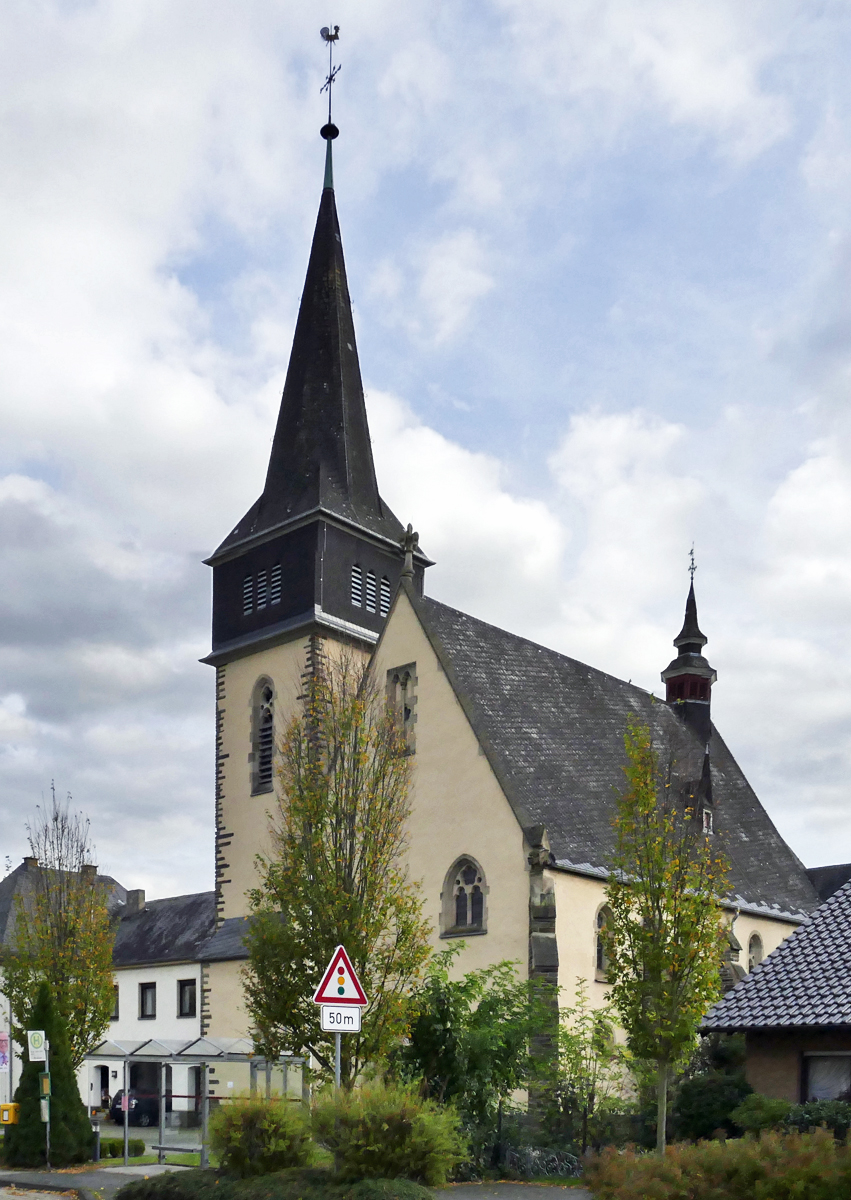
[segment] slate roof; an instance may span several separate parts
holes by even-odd
[[[851,883],[847,883],[808,918],[794,933],[738,983],[705,1017],[701,1027],[709,1031],[784,1028],[851,1026]]]
[[[174,962],[197,961],[202,947],[214,932],[216,917],[215,892],[209,891],[200,893],[148,901],[143,910],[122,917],[117,929],[112,961],[116,967]]]
[[[807,870],[807,874],[814,886],[821,901],[825,901],[851,879],[851,863],[809,868]]]
[[[604,875],[614,846],[613,821],[617,796],[623,787],[624,734],[629,713],[649,723],[658,743],[671,746],[680,781],[700,781],[705,749],[698,737],[667,704],[644,690],[528,640],[495,627],[408,589],[408,594],[521,825],[546,827],[556,865]],[[713,730],[711,742],[711,776],[715,830],[730,860],[733,889],[741,903],[798,916],[814,908],[818,898],[802,864],[783,841],[720,735]]]
[[[14,935],[16,897],[20,897],[25,904],[32,894],[35,884],[35,876],[42,868],[36,865],[28,865],[26,861],[9,873],[0,883],[0,948],[11,945]],[[107,887],[107,903],[110,913],[116,913],[126,901],[126,891],[113,877],[97,873],[96,880]]]
[[[224,920],[221,925],[209,939],[202,948],[199,956],[202,961],[221,961],[241,959],[247,958],[247,952],[244,946],[243,939],[248,927],[249,918],[234,917]]]

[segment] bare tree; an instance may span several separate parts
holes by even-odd
[[[82,813],[72,811],[70,794],[62,804],[52,784],[49,808],[37,807],[35,818],[26,827],[34,869],[27,872],[27,887],[17,899],[11,947],[3,954],[4,989],[10,1001],[14,1039],[22,1042],[29,1013],[42,980],[50,986],[57,1010],[66,1023],[74,1067],[80,1066],[86,1054],[101,1040],[113,1010],[112,946],[114,937],[109,918],[106,887],[98,881],[88,819]]]

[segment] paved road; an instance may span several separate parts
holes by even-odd
[[[43,1171],[8,1170],[0,1172],[0,1199],[7,1200],[25,1188],[31,1200],[44,1195],[50,1200],[56,1200],[56,1192],[83,1190],[84,1194],[93,1193],[104,1200],[110,1200],[116,1191],[128,1181],[128,1176],[140,1176],[157,1174],[169,1169],[176,1170],[187,1170],[192,1168],[180,1167],[168,1167],[153,1164],[145,1166],[120,1166],[82,1171],[71,1170]],[[10,1186],[15,1188],[15,1193],[8,1190]]]

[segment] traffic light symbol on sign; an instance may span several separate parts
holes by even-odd
[[[315,1003],[320,1004],[353,1005],[366,1006],[368,1002],[357,976],[344,948],[340,945],[335,951],[313,998]]]

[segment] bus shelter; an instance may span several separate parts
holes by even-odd
[[[142,1041],[104,1040],[86,1056],[86,1061],[121,1061],[123,1068],[123,1101],[126,1106],[124,1124],[124,1165],[128,1163],[129,1123],[128,1087],[130,1068],[133,1064],[146,1063],[158,1066],[159,1119],[158,1162],[164,1162],[167,1149],[174,1151],[182,1148],[165,1146],[166,1114],[166,1081],[167,1067],[176,1064],[199,1067],[200,1078],[201,1140],[200,1152],[201,1168],[208,1165],[208,1133],[210,1108],[209,1069],[223,1063],[248,1064],[251,1094],[256,1093],[260,1074],[264,1076],[266,1096],[270,1095],[273,1068],[280,1068],[283,1073],[283,1091],[287,1093],[288,1072],[290,1067],[301,1067],[301,1100],[309,1101],[307,1073],[308,1060],[303,1057],[283,1054],[276,1059],[268,1059],[256,1052],[252,1040],[247,1038],[213,1038],[201,1036],[188,1041],[152,1038]]]

